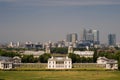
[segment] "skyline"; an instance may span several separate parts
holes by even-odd
[[[116,38],[118,43],[120,43],[120,37],[119,33],[120,27],[120,0],[0,0],[0,42],[19,41],[23,42],[24,41],[42,42],[51,40],[52,41],[57,41],[61,40],[66,39],[66,35],[70,33],[77,33],[79,37],[78,38],[80,41],[80,35],[82,31],[82,29],[86,28],[87,29],[94,29],[99,30],[100,34],[100,41],[104,43],[108,43],[108,34],[113,33],[111,34],[116,34]]]

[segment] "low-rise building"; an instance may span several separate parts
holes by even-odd
[[[118,69],[118,61],[113,59],[108,59],[105,57],[99,57],[97,60],[97,64],[105,64],[106,65],[106,69]]]
[[[48,61],[48,69],[71,69],[72,67],[72,62],[71,58],[65,57],[51,57],[53,58],[49,58]]]
[[[21,59],[18,57],[10,58],[12,57],[6,57],[0,56],[0,69],[11,69],[15,67],[14,63],[15,65],[15,62],[18,66],[18,63],[21,63]]]
[[[74,51],[74,54],[80,55],[80,57],[93,57],[94,53],[94,51]]]
[[[34,57],[38,57],[46,52],[43,51],[25,51],[20,54],[29,55],[33,55]]]

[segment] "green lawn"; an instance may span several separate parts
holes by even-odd
[[[0,80],[120,80],[120,72],[118,71],[0,71]]]

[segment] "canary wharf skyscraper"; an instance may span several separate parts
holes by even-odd
[[[116,45],[116,35],[114,34],[109,34],[108,37],[108,44],[114,46]]]
[[[93,42],[95,44],[99,44],[99,31],[97,30],[88,29],[84,29],[82,33],[83,33],[82,36],[82,40],[85,41]]]
[[[67,39],[66,37],[67,42],[76,42],[78,38],[77,33],[70,33],[72,34],[67,34]]]

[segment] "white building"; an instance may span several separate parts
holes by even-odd
[[[74,51],[74,54],[80,55],[80,57],[93,57],[94,53],[94,51]]]
[[[107,70],[108,69],[118,69],[118,61],[113,59],[108,59],[105,57],[99,57],[97,60],[97,64],[105,64]]]
[[[10,58],[12,57],[6,57],[0,56],[0,69],[11,69],[15,67],[14,63],[21,63],[21,59],[18,57]]]
[[[33,55],[34,57],[38,57],[46,52],[43,51],[25,51],[20,54],[29,55]]]
[[[70,58],[66,57],[51,57],[53,58],[49,58],[48,61],[48,69],[71,69],[72,67],[72,60]]]

